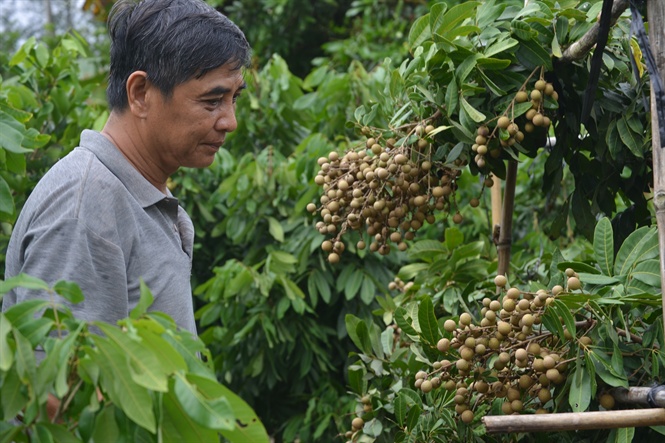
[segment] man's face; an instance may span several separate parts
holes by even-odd
[[[191,79],[175,87],[170,98],[165,98],[155,86],[149,88],[146,97],[150,104],[145,120],[143,145],[148,147],[150,157],[156,162],[156,166],[169,175],[180,167],[207,167],[213,162],[215,154],[224,141],[226,134],[236,129],[235,104],[240,91],[245,87],[241,70],[231,70],[225,65],[208,72],[200,78]]]

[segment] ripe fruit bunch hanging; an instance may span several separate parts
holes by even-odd
[[[415,124],[399,143],[393,138],[369,137],[364,145],[341,155],[335,151],[318,160],[320,170],[314,181],[324,189],[319,208],[313,202],[306,208],[313,213],[319,211],[322,218],[316,225],[319,232],[331,237],[322,243],[322,249],[329,254],[327,259],[332,263],[338,262],[345,246],[341,239],[344,233],[350,230],[361,231],[361,239],[356,245],[358,249],[365,249],[385,255],[389,253],[392,245],[403,251],[408,247],[404,240],[411,240],[424,223],[434,223],[434,211],[445,211],[454,214],[452,218],[456,224],[462,221],[455,200],[456,181],[461,173],[461,164],[448,166],[432,159],[432,138],[435,128],[431,125]]]
[[[540,290],[534,293],[522,291],[516,288],[506,288],[507,282],[503,275],[496,276],[495,283],[504,290],[501,298],[496,300],[485,298],[481,312],[482,320],[475,325],[470,314],[464,312],[457,321],[450,319],[444,323],[444,330],[453,336],[441,338],[437,344],[437,348],[445,358],[434,362],[430,372],[420,371],[415,375],[415,387],[426,393],[438,388],[454,391],[455,409],[462,421],[468,423],[474,419],[474,408],[483,403],[491,403],[497,400],[501,401],[501,410],[506,414],[532,409],[539,413],[545,413],[554,388],[563,385],[566,379],[569,362],[576,361],[578,346],[589,346],[592,340],[587,336],[591,323],[585,328],[578,328],[581,336],[574,340],[571,333],[565,328],[564,338],[542,326],[544,316],[558,296],[581,288],[579,277],[571,268],[565,272],[568,279],[566,288],[555,286],[550,291]],[[549,317],[559,322],[559,315]]]
[[[529,79],[516,94],[503,114],[496,121],[496,125],[492,131],[487,125],[482,125],[478,128],[475,142],[472,146],[472,150],[475,154],[474,160],[479,169],[483,170],[487,164],[486,156],[489,155],[493,158],[499,158],[504,150],[509,149],[514,146],[519,150],[527,150],[532,147],[521,146],[527,134],[532,133],[540,129],[548,130],[552,121],[545,111],[558,107],[558,94],[551,83],[546,82],[542,77],[541,69],[541,78],[535,82],[532,90],[526,89]]]

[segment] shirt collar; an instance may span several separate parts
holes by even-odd
[[[147,180],[139,171],[134,168],[115,145],[103,135],[98,132],[90,130],[84,130],[81,135],[80,146],[92,152],[125,186],[129,192],[139,203],[144,208],[151,206],[167,197],[173,199],[170,194],[167,196],[160,191]]]

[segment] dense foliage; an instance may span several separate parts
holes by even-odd
[[[213,2],[244,28],[255,49],[255,67],[245,73],[248,89],[238,102],[238,125],[210,169],[179,171],[168,185],[193,217],[197,232],[193,278],[201,343],[208,349],[217,379],[246,400],[277,441],[472,441],[548,439],[552,441],[621,441],[652,436],[656,431],[619,430],[539,436],[488,436],[478,418],[485,413],[500,414],[504,397],[474,391],[474,381],[510,384],[527,374],[533,383],[519,393],[514,410],[582,411],[599,409],[600,397],[612,388],[660,381],[662,329],[655,235],[651,225],[648,198],[651,169],[648,116],[642,104],[649,79],[632,74],[631,53],[641,74],[642,62],[625,15],[612,29],[590,123],[580,129],[579,114],[588,76],[588,58],[561,63],[562,53],[596,23],[601,1],[457,1],[429,2],[391,1],[315,2],[258,0],[251,2]],[[103,60],[93,56],[83,38],[73,34],[46,41],[28,40],[16,54],[0,54],[7,63],[0,85],[0,250],[4,250],[15,217],[33,185],[50,165],[76,146],[81,128],[100,128],[105,121]],[[340,212],[334,224],[343,244],[338,263],[330,263],[321,244],[335,232],[316,230],[325,214],[308,214],[308,204],[324,210],[323,192],[336,201],[342,174],[319,187],[323,169],[344,171],[339,160],[353,152],[372,156],[375,143],[382,169],[400,153],[418,168],[430,161],[430,174],[418,176],[419,193],[428,205],[402,200],[410,217],[421,222],[413,241],[405,228],[391,252],[381,255],[359,247],[360,231],[344,225],[350,212]],[[513,228],[514,245],[506,287],[496,293],[497,258],[490,215],[489,176],[505,177],[510,162],[519,162]],[[531,302],[518,319],[536,315],[543,326],[507,335],[497,350],[486,352],[497,325],[480,323],[489,316],[504,321],[506,299]],[[565,380],[545,387],[537,370],[546,353],[514,357],[525,341],[535,341],[560,357]],[[477,372],[449,368],[445,361],[460,361],[462,347],[451,346],[468,325],[481,325],[477,338],[486,349],[469,357]],[[403,168],[394,168],[381,195],[388,205]],[[16,324],[0,341],[18,353],[21,329]],[[449,194],[438,196],[445,183],[429,184],[444,170],[455,176]],[[115,418],[124,432],[147,435],[144,424]],[[492,366],[504,351],[510,360],[504,375]],[[365,246],[391,243],[380,229],[381,237],[364,238]],[[43,339],[56,320],[35,322]],[[81,356],[98,355],[89,335],[80,335],[89,345]],[[89,414],[106,414],[89,394]],[[86,1],[87,6],[107,11],[110,1]],[[1,371],[19,375],[17,364],[4,361]],[[532,305],[542,293],[552,300],[547,307]],[[64,395],[62,386],[43,384],[40,389]],[[96,381],[87,377],[82,392],[93,393]],[[533,122],[536,112],[550,119],[549,126]],[[119,401],[115,417],[132,414]],[[209,402],[225,388],[215,383]],[[569,274],[581,281],[581,289],[567,281]],[[442,338],[452,341],[449,347],[436,348]],[[552,333],[571,338],[552,343]],[[188,383],[209,382],[188,374]],[[167,397],[152,391],[154,404]],[[84,426],[81,437],[85,442],[91,435]],[[461,384],[446,391],[449,379]],[[500,310],[489,309],[493,300],[501,304]],[[457,388],[466,390],[456,403]],[[72,420],[83,408],[70,410]],[[43,395],[31,407],[42,407]]]

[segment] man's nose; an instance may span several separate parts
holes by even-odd
[[[222,132],[230,132],[234,131],[237,127],[237,122],[236,118],[235,105],[233,105],[225,108],[215,123],[215,130]]]

